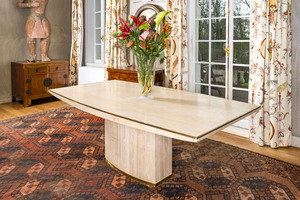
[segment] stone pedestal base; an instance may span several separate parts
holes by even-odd
[[[114,167],[126,174],[147,184],[153,185],[155,186],[172,174],[172,138],[166,137],[129,127],[107,120],[105,120],[105,152],[106,160]]]

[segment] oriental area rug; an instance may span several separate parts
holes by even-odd
[[[226,199],[230,200],[235,199],[283,199],[300,199],[300,167],[219,142],[207,139],[195,144],[173,140],[173,175],[157,187],[150,187],[123,175],[111,167],[105,162],[104,141],[104,120],[71,107],[62,108],[0,122],[0,199],[108,199],[191,199],[221,200]]]

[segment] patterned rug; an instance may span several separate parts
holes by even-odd
[[[0,122],[0,198],[5,200],[12,199],[152,199],[204,199],[208,200],[237,199],[300,199],[300,167],[244,150],[233,146],[207,139],[195,144],[173,140],[173,176],[157,187],[149,187],[129,178],[114,170],[105,162],[104,149],[104,120],[71,107],[63,108],[5,121]]]

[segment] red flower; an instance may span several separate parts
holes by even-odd
[[[146,23],[148,23],[148,21],[144,21],[140,22],[140,21],[137,17],[133,16],[130,17],[133,19],[133,20],[135,24],[136,29],[137,28],[142,25]]]
[[[122,26],[118,29],[124,33],[120,35],[116,38],[123,37],[123,40],[125,40],[128,35],[129,37],[132,28],[134,27],[132,26],[128,26],[128,21],[125,22],[122,18],[119,17],[119,20]]]

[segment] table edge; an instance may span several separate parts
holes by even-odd
[[[219,131],[250,115],[260,110],[262,108],[258,107],[254,109],[255,110],[250,111],[243,115],[239,117],[234,119],[229,122],[214,129],[201,135],[202,136],[195,137],[179,132],[172,130],[167,129],[157,126],[150,124],[145,123],[137,120],[135,120],[106,111],[85,104],[64,96],[53,91],[51,88],[48,92],[59,99],[68,103],[69,104],[73,103],[72,105],[77,108],[82,110],[83,109],[76,107],[79,105],[83,106],[90,109],[97,111],[104,114],[112,116],[113,118],[117,117],[118,118],[145,126],[162,131],[166,133],[166,132],[174,134],[180,136],[181,140],[185,139],[185,141],[195,142],[196,143]],[[164,134],[160,134],[156,132],[155,133],[155,134],[164,135],[162,136],[170,137],[176,139],[180,139],[177,137],[167,136]],[[82,111],[88,112],[95,115],[96,114],[85,110]],[[111,118],[109,120],[115,121],[117,120]],[[100,117],[102,116],[96,115]]]

